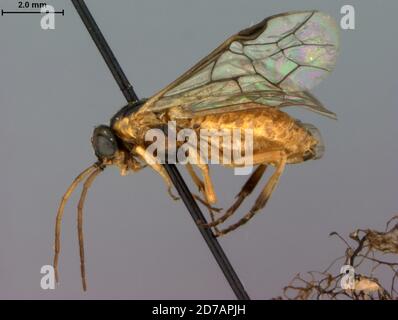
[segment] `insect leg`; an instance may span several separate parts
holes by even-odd
[[[187,170],[195,184],[198,188],[200,192],[204,193],[204,196],[206,196],[206,194],[204,192],[205,189],[203,181],[198,177],[191,164],[188,162],[186,165]],[[193,194],[194,197],[204,205],[208,208],[218,212],[221,210],[220,208],[216,208],[209,205],[208,201],[201,198],[197,195]]]
[[[252,174],[243,186],[240,192],[236,195],[237,200],[233,204],[223,215],[214,221],[205,225],[207,227],[213,227],[218,225],[222,223],[235,213],[242,203],[246,197],[248,197],[254,190],[265,171],[267,166],[264,164],[260,164]]]
[[[209,168],[207,164],[202,163],[198,162],[194,164],[198,167],[201,172],[204,179],[204,192],[206,196],[206,200],[207,200],[209,204],[214,204],[217,200],[217,198],[214,189],[209,172]]]
[[[233,224],[217,233],[216,236],[224,235],[236,229],[242,225],[248,222],[258,211],[264,207],[271,195],[280,177],[284,170],[286,163],[287,157],[284,151],[271,151],[257,156],[258,159],[263,159],[265,163],[274,163],[276,166],[275,172],[272,175],[256,200],[254,205],[248,213],[241,219],[237,223]]]
[[[87,285],[86,287],[85,266],[84,248],[83,227],[83,211],[84,203],[86,198],[87,192],[97,175],[101,172],[101,168],[97,168],[96,170],[92,172],[84,183],[80,199],[78,203],[77,227],[78,231],[79,250],[80,256],[80,262],[81,274],[83,290],[86,291]]]
[[[207,198],[203,181],[198,177],[189,161],[186,165],[187,170],[195,184],[197,186],[199,190],[204,196],[206,200],[204,200],[198,196],[194,194],[193,193],[194,198],[205,206],[206,206],[209,212],[211,220],[211,223],[214,223],[215,219],[215,215],[214,211],[218,212],[222,209],[212,207],[207,199]],[[215,231],[218,232],[218,228],[215,228]]]
[[[138,154],[146,163],[162,177],[166,184],[168,188],[168,192],[171,197],[175,200],[179,200],[179,197],[175,196],[171,191],[173,184],[168,174],[164,168],[154,156],[147,152],[144,148],[140,146],[136,146],[133,151]]]
[[[186,166],[187,170],[196,186],[197,186],[199,191],[202,192],[204,189],[204,184],[202,180],[198,177],[194,170],[192,166],[188,161],[186,164]]]

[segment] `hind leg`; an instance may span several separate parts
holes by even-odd
[[[280,177],[284,170],[286,163],[287,157],[285,151],[273,151],[258,155],[258,159],[262,159],[267,163],[273,163],[276,167],[275,171],[270,178],[256,200],[254,205],[248,213],[241,219],[237,223],[233,224],[217,233],[216,236],[224,235],[236,229],[246,223],[261,209],[265,206],[279,180]]]
[[[248,196],[252,193],[265,171],[267,166],[261,163],[256,169],[249,178],[243,186],[240,192],[236,196],[236,200],[233,204],[222,216],[215,220],[209,223],[204,226],[210,227],[214,227],[222,223],[235,213],[247,196]]]

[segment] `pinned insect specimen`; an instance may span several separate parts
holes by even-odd
[[[279,14],[268,18],[259,23],[232,36],[207,56],[165,88],[150,98],[122,108],[111,120],[109,126],[102,125],[94,129],[92,143],[98,161],[79,175],[66,192],[59,207],[56,223],[54,268],[58,279],[58,258],[60,250],[60,229],[65,203],[78,184],[86,178],[78,207],[78,226],[82,280],[85,289],[84,255],[82,221],[83,206],[87,191],[96,176],[107,166],[116,165],[123,174],[149,166],[161,175],[170,192],[172,184],[166,171],[153,154],[147,152],[148,142],[145,137],[148,130],[156,128],[163,130],[170,120],[175,122],[177,131],[189,128],[200,134],[201,129],[251,129],[253,133],[253,147],[252,164],[257,167],[242,188],[233,205],[215,220],[212,205],[217,201],[207,163],[200,161],[187,164],[188,171],[204,197],[203,203],[211,210],[212,220],[206,227],[213,227],[217,236],[226,234],[250,220],[268,201],[286,165],[320,158],[325,150],[319,131],[312,125],[303,123],[284,112],[285,107],[300,106],[334,119],[336,115],[327,109],[308,91],[328,75],[334,67],[339,47],[338,27],[332,18],[318,11],[304,11]],[[251,194],[269,165],[275,166],[275,170],[261,191],[250,211],[240,221],[221,230],[217,228],[236,212],[246,197]],[[229,167],[237,167],[242,164],[232,163],[220,163]],[[204,181],[196,175],[194,166],[201,172]],[[200,149],[196,157],[201,158]]]

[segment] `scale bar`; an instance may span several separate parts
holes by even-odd
[[[43,12],[39,11],[4,11],[2,8],[1,11],[1,16],[5,15],[6,14],[44,14]],[[58,14],[62,14],[63,17],[64,15],[64,10],[60,11],[56,11],[51,13]],[[49,13],[48,11],[47,13]]]

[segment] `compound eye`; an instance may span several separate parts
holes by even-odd
[[[100,155],[100,156],[105,157],[110,157],[114,155],[116,151],[116,147],[114,142],[111,141],[109,137],[99,136],[98,136],[96,140],[96,149]]]
[[[100,158],[109,158],[113,157],[117,150],[117,144],[116,139],[110,128],[105,126],[98,126],[94,131],[92,142],[96,155]]]

